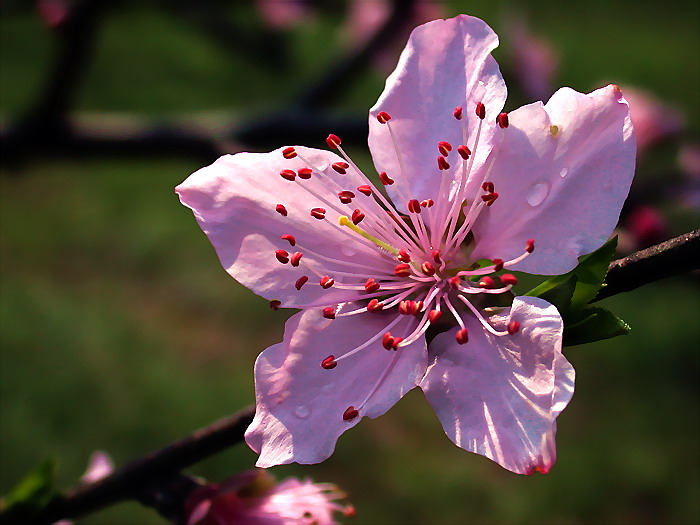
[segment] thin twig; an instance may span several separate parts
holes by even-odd
[[[243,441],[245,430],[252,421],[255,410],[251,407],[202,429],[185,438],[149,455],[131,462],[95,484],[79,487],[54,500],[36,519],[36,523],[52,523],[60,519],[79,517],[124,500],[134,498],[142,501],[151,499],[156,490],[144,490],[180,476],[180,471]]]
[[[634,253],[626,257],[610,262],[604,286],[595,297],[594,302],[622,292],[627,292],[649,283],[700,268],[700,230],[695,230],[675,238]]]

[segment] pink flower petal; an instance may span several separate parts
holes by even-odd
[[[516,297],[509,312],[489,318],[495,327],[504,330],[510,320],[519,321],[520,329],[517,334],[498,337],[486,332],[474,317],[465,316],[464,320],[470,335],[468,344],[458,345],[455,340],[455,329],[437,336],[431,344],[433,359],[420,385],[451,440],[460,447],[492,459],[508,470],[524,474],[549,471],[556,458],[554,438],[556,428],[555,419],[565,407],[574,393],[574,369],[561,353],[563,323],[556,308],[542,299],[529,297]]]
[[[246,433],[246,440],[250,447],[261,455],[256,466],[265,467],[294,462],[306,464],[321,462],[332,454],[338,437],[345,431],[357,424],[363,416],[375,418],[383,414],[419,382],[427,365],[426,345],[423,337],[411,344],[396,351],[383,349],[381,336],[396,316],[379,313],[355,315],[324,320],[319,310],[308,310],[292,316],[286,324],[284,341],[265,350],[255,362],[257,415]],[[339,360],[333,369],[322,369],[321,362],[331,354],[337,358],[367,341],[377,333],[380,337],[367,347],[346,359]],[[414,317],[402,317],[390,330],[394,334],[403,337],[417,325]],[[359,416],[349,421],[343,419],[344,412],[351,405],[359,411]]]
[[[303,188],[309,188],[324,197],[341,211],[351,214],[353,208],[341,204],[330,180],[339,181],[351,191],[365,182],[351,170],[341,176],[331,168],[331,164],[343,160],[331,152],[296,146],[299,157],[285,160],[281,149],[268,153],[243,153],[223,156],[210,166],[198,170],[176,189],[182,203],[192,209],[201,227],[213,244],[226,271],[242,284],[268,300],[280,300],[283,308],[313,302],[321,297],[331,305],[334,297],[355,297],[357,292],[325,290],[318,285],[318,278],[306,264],[312,261],[317,271],[334,278],[336,282],[343,282],[343,276],[334,276],[333,270],[348,270],[348,264],[364,264],[375,267],[388,264],[376,252],[356,242],[356,236],[346,228],[338,227],[338,212]],[[279,237],[290,233],[300,245],[325,256],[349,261],[343,265],[304,255],[300,265],[282,264],[274,253],[279,249],[295,252],[287,241]],[[283,169],[296,171],[307,166],[301,156],[323,173],[314,172],[310,179],[298,181],[284,180],[279,174]],[[321,206],[326,210],[325,219],[319,220],[311,216],[310,210]],[[298,291],[295,284],[303,274],[311,279]],[[286,217],[276,211],[277,204],[283,204],[287,210]]]
[[[436,198],[443,172],[437,169],[437,142],[446,141],[456,147],[464,143],[461,127],[454,119],[453,110],[460,105],[469,116],[462,121],[468,128],[466,145],[473,149],[477,128],[474,113],[477,102],[483,102],[486,107],[486,118],[475,154],[474,168],[478,169],[487,156],[493,130],[493,121],[505,102],[506,88],[497,64],[490,53],[498,44],[498,37],[482,20],[464,15],[446,20],[436,20],[420,26],[414,30],[394,72],[388,77],[384,91],[370,112],[369,146],[378,172],[385,171],[397,184],[387,187],[393,200],[403,206],[397,188],[406,181],[410,186],[410,196],[420,199]],[[402,157],[403,174],[387,126],[378,122],[375,117],[381,110],[393,117],[389,124],[392,128]],[[460,166],[454,151],[451,156],[453,170]]]
[[[535,252],[512,268],[529,273],[553,275],[565,273],[576,266],[578,257],[594,251],[607,241],[617,223],[622,204],[627,196],[634,173],[635,159],[635,145],[628,105],[616,87],[611,85],[586,95],[565,87],[557,91],[545,106],[538,102],[509,113],[510,127],[504,130],[502,144],[494,149],[495,158],[489,179],[495,183],[498,200],[480,215],[473,231],[476,241],[473,258],[499,258],[507,260],[523,254],[526,239],[535,238]]]

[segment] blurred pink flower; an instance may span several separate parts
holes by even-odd
[[[282,29],[291,27],[307,20],[314,13],[309,0],[256,0],[258,10],[265,22],[270,26]]]
[[[58,27],[65,22],[69,15],[70,7],[69,0],[37,0],[36,5],[36,9],[41,19],[49,28],[54,29]]]
[[[308,479],[301,481],[291,477],[276,485],[274,478],[265,472],[257,470],[238,474],[221,483],[208,485],[195,490],[185,502],[186,525],[331,525],[336,523],[333,518],[334,513],[342,513],[347,516],[354,515],[354,507],[347,505],[342,505],[336,502],[346,496],[330,483],[315,483]]]
[[[641,89],[625,86],[623,89],[629,105],[637,143],[638,155],[640,155],[650,146],[669,136],[679,133],[684,125],[684,119],[682,113],[659,100],[652,94]]]
[[[107,453],[100,451],[94,451],[91,455],[89,460],[87,469],[81,478],[81,481],[88,484],[97,482],[110,475],[114,470],[114,465],[112,459]]]
[[[522,16],[510,16],[508,25],[509,48],[518,82],[528,99],[543,100],[549,98],[553,91],[553,77],[559,65],[559,59],[557,54],[550,42],[533,34],[529,29]]]
[[[624,219],[623,224],[624,228],[619,233],[618,250],[623,253],[631,252],[643,249],[663,241],[669,238],[669,227],[668,222],[659,209],[648,205],[638,205],[631,210]]]
[[[598,249],[613,231],[634,174],[635,147],[627,103],[615,85],[585,95],[564,87],[545,104],[537,102],[505,115],[506,86],[491,53],[499,39],[482,20],[464,15],[431,22],[415,29],[379,100],[370,111],[369,147],[389,201],[345,153],[337,136],[330,134],[326,143],[341,154],[297,146],[260,154],[248,153],[226,156],[193,174],[175,189],[213,244],[225,269],[237,280],[270,301],[270,306],[303,309],[288,320],[283,341],[264,350],[255,363],[257,413],[245,436],[250,447],[260,454],[257,466],[266,467],[290,462],[316,463],[330,456],[340,435],[365,417],[378,418],[415,386],[422,388],[448,435],[459,447],[486,456],[517,473],[547,472],[555,460],[555,420],[573,395],[574,370],[561,353],[563,322],[555,307],[540,298],[516,297],[509,308],[487,309],[496,294],[510,301],[517,278],[503,269],[550,275],[565,273],[576,266],[578,257]],[[428,343],[425,334],[431,326],[444,329]]]
[[[700,209],[700,144],[685,144],[681,146],[678,155],[678,164],[684,179],[679,189],[682,201],[685,205],[695,209]]]

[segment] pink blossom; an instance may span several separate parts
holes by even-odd
[[[92,453],[89,460],[87,469],[80,479],[84,483],[90,484],[98,482],[111,474],[114,470],[114,464],[110,455],[105,452],[97,450]]]
[[[638,88],[624,87],[624,93],[630,107],[631,115],[635,133],[638,150],[640,154],[652,145],[670,136],[678,133],[683,129],[684,123],[683,115],[677,110],[659,100],[652,94]]]
[[[353,507],[340,505],[337,500],[346,497],[335,485],[327,483],[315,483],[308,479],[300,480],[290,477],[277,485],[271,476],[263,471],[251,471],[236,475],[219,484],[213,484],[197,489],[190,495],[185,504],[186,525],[331,525],[336,523],[333,518],[334,513],[343,513],[348,516],[355,514]]]
[[[257,465],[263,467],[293,462],[316,463],[330,457],[340,435],[364,418],[381,416],[416,385],[423,390],[451,440],[464,449],[486,456],[517,473],[547,472],[555,460],[555,420],[573,395],[574,370],[561,353],[563,323],[555,307],[540,298],[512,296],[513,270],[549,275],[565,273],[577,265],[577,258],[600,247],[613,231],[633,176],[635,148],[628,105],[615,85],[585,95],[563,87],[545,104],[533,103],[505,115],[506,87],[491,52],[497,45],[497,36],[482,20],[463,15],[431,22],[415,29],[379,100],[370,111],[369,146],[388,200],[344,152],[340,138],[331,134],[326,141],[333,152],[297,146],[284,147],[270,153],[243,153],[224,157],[192,174],[176,191],[214,245],[225,269],[237,280],[271,302],[270,306],[302,309],[287,321],[283,341],[264,350],[255,363],[257,413],[245,436],[250,447],[260,454]],[[511,307],[495,307],[507,298]]]

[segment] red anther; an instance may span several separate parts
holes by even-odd
[[[281,304],[281,301],[277,300],[271,300],[269,303],[270,308],[275,311],[276,311],[280,308]]]
[[[287,216],[288,213],[285,206],[281,204],[277,204],[275,210],[280,214],[284,216]]]
[[[353,198],[355,198],[355,194],[351,191],[347,190],[344,190],[338,193],[339,200],[344,204],[347,204],[351,203]]]
[[[284,250],[280,249],[275,251],[276,258],[283,264],[287,264],[289,261],[289,253]]]
[[[325,218],[326,209],[322,208],[314,208],[310,211],[310,215],[317,219],[321,220]]]
[[[485,195],[482,195],[481,199],[485,202],[487,206],[491,206],[497,199],[499,195],[498,193],[494,192],[493,193],[489,193]]]
[[[411,275],[410,265],[406,264],[400,264],[395,266],[394,271],[395,275],[399,277],[407,277]]]
[[[442,156],[438,156],[437,159],[438,168],[441,170],[447,170],[450,168],[450,164],[448,163],[446,158]]]
[[[434,275],[436,271],[434,266],[431,262],[427,261],[421,265],[421,270],[426,276],[430,276]]]
[[[383,308],[384,307],[384,303],[377,301],[379,300],[375,298],[371,300],[370,300],[368,304],[367,305],[367,311],[372,313],[376,312],[380,312]]]
[[[324,307],[322,314],[324,318],[329,319],[335,319],[336,317],[336,313],[335,308],[331,307],[326,307],[325,309]]]
[[[343,416],[343,420],[348,421],[350,421],[356,418],[359,414],[358,410],[355,409],[354,406],[350,406],[344,411]]]
[[[439,142],[438,143],[438,150],[441,155],[447,157],[449,152],[453,149],[450,143],[446,141],[441,141]]]
[[[478,117],[479,118],[483,120],[484,119],[486,114],[485,111],[485,106],[482,102],[478,102],[476,105],[475,112]]]
[[[337,361],[336,363],[335,358],[333,355],[329,355],[327,358],[323,359],[321,363],[321,367],[327,370],[334,369],[337,365]]]
[[[394,180],[389,177],[386,172],[381,172],[379,175],[380,181],[385,185],[390,185],[394,184]]]
[[[422,310],[424,305],[423,301],[411,301],[410,308],[410,313],[415,316],[416,315]]]
[[[466,344],[468,341],[468,332],[466,328],[462,328],[456,332],[455,337],[455,338],[459,345]]]
[[[478,283],[481,288],[485,288],[487,289],[496,287],[496,283],[493,278],[492,278],[488,276],[483,276]]]
[[[495,187],[493,182],[491,182],[487,181],[482,184],[482,189],[487,192],[492,193],[495,191]]]
[[[320,280],[320,286],[325,289],[332,287],[335,282],[334,279],[328,276],[323,276]]]
[[[363,185],[358,187],[357,186],[357,190],[367,196],[371,196],[372,192],[371,186],[367,185]]]
[[[394,339],[390,332],[386,332],[383,336],[382,340],[382,344],[385,349],[387,350],[391,350],[393,345]]]
[[[518,284],[518,280],[516,276],[512,274],[504,274],[500,276],[501,280],[504,285],[513,285],[513,286]]]
[[[346,170],[348,169],[349,165],[349,164],[345,162],[340,161],[332,164],[332,168],[337,172],[341,174],[346,174]]]
[[[431,254],[431,256],[436,263],[440,264],[442,263],[441,254],[439,250],[433,250]]]
[[[327,138],[326,137],[326,142],[329,147],[335,149],[339,147],[342,142],[340,138],[337,135],[333,134],[329,134]]]
[[[501,259],[495,258],[497,259],[493,259],[494,269],[493,271],[496,272],[502,270],[504,266],[504,261]]]
[[[454,118],[458,119],[456,120],[460,120],[462,119],[462,115],[463,109],[461,106],[458,106],[454,109],[453,114]]]
[[[380,284],[376,282],[375,278],[370,278],[365,282],[364,287],[367,293],[372,293],[378,291],[380,288]]]
[[[281,236],[282,241],[283,240],[287,240],[291,246],[295,246],[296,242],[295,238],[293,235],[289,234],[285,234]]]
[[[517,321],[512,321],[507,325],[507,330],[508,334],[512,335],[518,332],[520,328],[520,323]]]
[[[459,277],[455,276],[456,277],[451,277],[448,281],[450,285],[453,289],[458,289],[461,285],[461,280]]]
[[[296,252],[291,256],[290,261],[292,266],[297,267],[299,266],[301,258],[302,258],[303,254],[300,252]]]
[[[421,211],[420,202],[416,199],[412,199],[408,201],[407,206],[408,211],[414,213],[421,213]]]
[[[533,252],[535,248],[534,239],[529,239],[526,243],[526,247],[525,249],[527,253],[531,253]]]
[[[358,209],[356,209],[352,214],[351,221],[352,219],[353,224],[357,225],[358,224],[365,218],[365,215]]]
[[[351,504],[346,506],[343,510],[343,514],[345,517],[352,518],[356,517],[357,513],[356,508],[352,505]]]
[[[301,290],[302,286],[308,281],[309,277],[307,276],[300,276],[295,283],[295,287],[297,290]]]
[[[282,152],[283,156],[287,159],[291,159],[297,156],[297,154],[294,147],[286,147]]]
[[[307,180],[311,178],[312,174],[312,169],[308,168],[302,168],[297,171],[299,178]]]
[[[428,316],[428,319],[430,323],[437,323],[441,318],[443,314],[440,310],[431,310]]]
[[[391,121],[391,116],[387,113],[383,111],[380,111],[377,115],[376,117],[380,124],[386,124],[390,119]]]
[[[427,199],[422,201],[421,201],[420,205],[423,207],[425,207],[429,208],[435,205],[433,199]]]
[[[457,151],[461,157],[465,160],[469,158],[471,154],[471,150],[465,145],[461,145],[457,147]]]
[[[504,112],[503,112],[498,115],[496,121],[500,127],[504,129],[508,127],[509,123],[508,114]]]
[[[410,309],[410,305],[412,301],[408,300],[402,300],[404,301],[400,301],[398,308],[399,313],[403,315],[410,315],[411,313]]]
[[[410,256],[405,250],[401,249],[398,253],[397,259],[405,263],[409,263],[411,261],[411,257]]]
[[[394,337],[393,340],[392,348],[395,352],[397,350],[399,345],[404,339],[405,338],[399,337]]]
[[[290,181],[294,181],[296,176],[296,172],[295,171],[286,169],[288,170],[283,170],[280,172],[280,176],[285,179]]]

